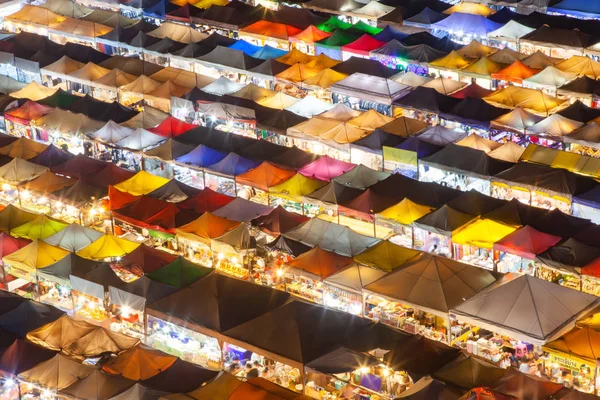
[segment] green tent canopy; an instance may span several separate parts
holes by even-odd
[[[192,262],[180,256],[170,263],[146,275],[151,279],[161,283],[177,287],[184,287],[209,274],[213,270],[210,268],[206,268]]]

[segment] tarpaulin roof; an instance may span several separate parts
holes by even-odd
[[[301,197],[311,193],[323,186],[328,182],[307,177],[297,172],[295,175],[286,181],[278,185],[269,188],[269,193],[274,193],[282,197],[286,197],[297,201],[301,199]]]
[[[537,43],[541,43],[553,47],[566,48],[583,49],[593,45],[600,41],[599,37],[586,34],[576,29],[563,29],[544,25],[520,38],[520,41],[524,43],[532,42]]]
[[[238,39],[235,43],[228,47],[231,49],[243,51],[245,54],[250,55],[255,53],[261,49],[261,46],[257,46],[250,43],[242,39]]]
[[[454,143],[466,137],[466,133],[462,131],[453,130],[449,128],[444,127],[438,124],[439,125],[431,126],[418,134],[418,138],[423,141],[440,146],[445,146],[450,143]]]
[[[452,238],[453,243],[481,248],[492,249],[495,243],[516,230],[516,228],[505,224],[488,219],[479,219],[467,225],[456,233],[453,233]]]
[[[147,130],[142,128],[137,128],[136,130],[116,143],[117,147],[124,148],[134,150],[142,150],[155,145],[165,140],[165,137],[158,135]]]
[[[317,42],[328,37],[332,35],[330,32],[326,32],[319,29],[313,25],[311,25],[301,32],[297,34],[290,37],[290,42],[301,41],[301,42],[312,43]]]
[[[266,45],[254,53],[250,54],[253,58],[263,60],[276,59],[285,55],[286,51]],[[252,67],[251,69],[256,68]],[[258,65],[262,65],[262,63]]]
[[[331,181],[326,185],[305,196],[304,202],[313,203],[322,203],[332,205],[337,205],[345,203],[357,197],[363,192],[361,189],[355,188],[339,183]]]
[[[526,79],[540,72],[540,70],[528,67],[522,61],[516,60],[509,66],[496,72],[491,74],[492,78],[509,82],[521,83]]]
[[[178,359],[173,365],[151,378],[143,381],[143,388],[150,388],[154,390],[150,393],[158,391],[163,392],[163,394],[170,393],[188,392],[197,388],[203,386],[217,376],[219,372],[214,370],[206,369],[198,365]],[[133,400],[139,397],[129,398],[123,398],[119,397],[114,400]],[[156,399],[159,399],[157,394]]]
[[[370,188],[386,196],[394,198],[399,202],[405,198],[408,198],[418,204],[425,205],[432,207],[440,207],[463,193],[460,191],[432,183],[421,182],[404,176],[400,174],[392,174],[387,178],[377,183]]]
[[[561,59],[550,57],[539,50],[534,53],[522,59],[522,63],[528,67],[535,69],[541,70],[547,67],[555,64],[561,60]]]
[[[448,236],[467,224],[474,219],[473,215],[464,213],[453,209],[446,205],[437,210],[425,215],[414,222],[415,227]]]
[[[457,54],[464,57],[472,59],[479,59],[483,57],[486,57],[498,51],[498,49],[494,47],[485,46],[476,40],[472,40],[469,44],[462,47],[456,51]]]
[[[285,233],[295,228],[309,219],[308,217],[285,210],[282,206],[279,206],[267,214],[256,218],[251,221],[253,226],[255,226],[273,236],[277,236],[283,233]]]
[[[50,168],[64,163],[74,157],[73,153],[58,149],[55,145],[51,144],[43,151],[36,156],[30,159],[30,161],[36,164],[46,166]]]
[[[194,196],[201,192],[201,190],[187,185],[173,178],[169,182],[162,186],[147,194],[149,195],[147,196],[166,201],[173,203],[178,203],[185,200],[190,197]]]
[[[8,232],[13,229],[37,218],[39,214],[28,212],[17,207],[11,204],[10,204],[0,211],[0,230],[4,232]]]
[[[271,90],[263,88],[254,84],[255,83],[250,83],[236,92],[230,94],[230,96],[256,101],[258,100],[267,98],[275,94],[275,92]]]
[[[315,277],[318,279],[324,279],[352,263],[353,259],[350,257],[338,255],[336,253],[324,250],[317,246],[311,250],[297,257],[293,260],[285,264],[290,267],[297,273],[302,274],[306,274],[311,277]]]
[[[176,255],[165,252],[145,245],[141,245],[130,253],[122,257],[122,258],[119,262],[119,266],[127,269],[139,275],[143,275],[154,271],[174,261],[177,257]]]
[[[296,363],[303,364],[311,361],[331,351],[331,349],[348,343],[357,331],[363,329],[373,323],[363,318],[298,301],[292,301],[284,305],[225,332],[225,336],[241,343],[247,343]],[[314,324],[314,320],[327,320],[327,324]],[[286,334],[282,335],[276,334],[285,328]]]
[[[377,218],[382,218],[392,220],[404,225],[410,225],[418,219],[431,212],[433,209],[427,206],[418,204],[406,198],[398,203],[384,210],[377,214]]]
[[[261,20],[239,30],[240,33],[247,35],[262,37],[270,37],[282,40],[288,40],[290,36],[296,35],[302,32],[302,30],[292,26],[279,23]]]
[[[2,232],[0,235],[0,258],[11,254],[32,242],[26,239],[15,238],[6,233]]]
[[[490,157],[507,162],[516,163],[520,161],[521,157],[525,150],[525,148],[520,146],[514,142],[510,141],[503,144],[503,145],[498,148],[488,153]]]
[[[57,354],[52,358],[39,364],[32,368],[19,374],[19,379],[30,384],[45,388],[47,390],[60,390],[91,374],[96,368],[90,365],[84,365],[61,354]]]
[[[114,186],[118,190],[138,196],[147,194],[157,189],[167,183],[169,179],[154,175],[153,175],[145,171],[141,171],[132,177]]]
[[[335,178],[331,181],[347,186],[359,189],[365,189],[382,180],[388,177],[390,174],[386,172],[378,171],[372,169],[364,165],[361,164],[351,170]]]
[[[421,160],[421,162],[431,165],[437,166],[445,170],[477,177],[483,177],[487,180],[489,176],[494,176],[500,172],[510,168],[512,164],[489,157],[485,152],[454,144],[450,144],[436,153]]]
[[[408,303],[420,308],[424,308],[439,315],[447,314],[451,308],[463,303],[467,299],[478,293],[497,280],[491,273],[483,269],[441,257],[429,255],[424,256],[409,262],[399,269],[366,286],[366,290],[379,294],[398,301]]]
[[[406,95],[395,101],[395,104],[401,107],[413,108],[419,110],[429,111],[435,113],[448,112],[461,101],[452,97],[443,95],[434,89],[421,87],[417,87],[416,89]]]
[[[40,363],[50,359],[56,354],[55,352],[36,345],[25,340],[18,339],[5,350],[0,358],[0,371],[7,375],[16,375],[32,368]]]
[[[430,88],[434,89],[441,94],[448,95],[466,86],[468,84],[465,82],[460,82],[448,78],[441,77],[430,80],[421,86],[425,88]]]
[[[479,60],[467,66],[462,68],[460,73],[469,76],[489,78],[491,74],[496,72],[502,69],[503,65],[499,63],[492,61],[486,57],[481,57]]]
[[[442,116],[447,119],[460,122],[464,124],[482,128],[488,130],[491,121],[502,115],[509,113],[507,109],[494,106],[479,98],[471,98],[467,97],[457,104],[447,113],[442,113]]]
[[[227,220],[227,219],[216,216],[210,212],[207,211],[199,218],[185,225],[176,229],[178,235],[191,240],[199,240],[210,244],[210,240],[217,238],[240,225],[240,222]]]
[[[511,131],[515,131],[523,134],[529,128],[542,120],[542,118],[519,107],[517,107],[513,110],[497,118],[490,122],[490,128],[495,129],[507,129]]]
[[[363,18],[372,20],[376,20],[394,10],[396,8],[386,5],[373,0],[362,6],[363,7],[352,9],[344,15],[351,15],[359,18]]]
[[[423,63],[431,62],[445,56],[447,53],[433,48],[425,44],[419,44],[411,46],[408,46],[395,39],[392,39],[381,47],[371,51],[370,55],[377,58],[390,57],[412,60]],[[403,75],[414,76],[416,75],[410,72]],[[400,83],[405,83],[398,79],[393,79]],[[426,81],[425,76],[420,78]],[[410,86],[417,86],[415,83]]]
[[[59,247],[72,252],[78,251],[87,246],[102,236],[102,233],[93,229],[76,224],[72,224],[58,232],[44,239],[45,242],[54,246]]]
[[[4,113],[6,119],[19,124],[24,125],[29,125],[31,121],[39,118],[53,111],[53,107],[46,106],[35,102],[31,100],[27,100],[24,104],[17,108],[9,110]]]
[[[362,55],[368,55],[371,50],[377,49],[385,45],[386,43],[378,40],[367,34],[363,34],[363,35],[354,41],[345,45],[341,45],[341,50],[344,52]]]
[[[99,328],[88,322],[76,320],[66,315],[63,315],[55,321],[27,333],[26,338],[33,343],[54,351],[60,351],[70,343]]]
[[[210,172],[232,177],[242,174],[253,168],[257,167],[261,163],[258,161],[252,160],[242,157],[237,154],[232,152],[216,163],[205,167]]]
[[[578,121],[572,120],[559,114],[553,114],[548,117],[531,126],[526,130],[526,134],[536,134],[541,136],[552,137],[556,140],[559,140],[576,129],[581,127],[583,123]]]
[[[246,71],[252,69],[263,62],[247,55],[242,51],[219,45],[213,50],[206,54],[196,58],[200,63],[218,66],[221,70],[223,66],[237,69],[241,71]]]
[[[361,36],[360,32],[349,30],[344,31],[342,30],[335,30],[332,35],[319,41],[320,42],[315,43],[315,48],[320,48],[333,49],[340,50],[342,46],[349,44],[356,40]]]
[[[112,30],[112,27],[98,23],[93,22],[82,19],[77,19],[68,17],[64,20],[55,24],[51,24],[48,28],[52,31],[62,32],[62,33],[76,36],[93,38],[104,35]]]
[[[272,211],[271,207],[266,205],[260,204],[237,196],[233,201],[213,212],[213,215],[227,219],[232,221],[249,222],[254,219],[261,216],[266,215]]]
[[[575,236],[586,228],[592,223],[589,220],[566,214],[556,208],[545,213],[541,218],[533,220],[530,224],[537,229],[543,232],[562,237],[563,238],[569,238]]]
[[[410,89],[410,87],[391,80],[386,78],[369,75],[357,72],[346,78],[333,84],[331,90],[348,96],[355,97],[366,100],[379,102],[385,104],[390,104],[395,100],[400,97]]]
[[[16,185],[38,177],[48,170],[48,168],[43,166],[37,165],[20,158],[14,158],[12,161],[0,167],[0,181],[10,184]]]
[[[447,14],[452,14],[457,12],[475,15],[479,15],[487,17],[495,13],[496,11],[482,4],[474,3],[459,3],[447,9],[442,13]]]
[[[166,320],[174,320],[179,325],[193,329],[201,329],[214,336],[214,332],[223,332],[247,322],[284,304],[290,298],[289,294],[280,292],[276,293],[271,290],[219,274],[211,274],[187,287],[150,305],[148,310],[150,314]],[[191,301],[192,298],[199,298],[206,307],[192,307],[196,300]],[[247,298],[252,298],[256,300],[255,304],[248,303]]]
[[[363,251],[367,248],[379,242],[379,239],[362,235],[355,232],[350,228],[315,218],[308,221],[295,229],[284,234],[285,237],[292,239],[311,246],[318,246],[326,250],[335,252],[342,255],[349,256],[353,256]]]
[[[194,219],[197,215],[186,213],[181,213],[177,206],[172,203],[146,196],[143,196],[126,205],[116,210],[113,204],[113,213],[116,218],[137,226],[156,230],[171,231],[181,223],[186,223]]]
[[[584,146],[597,147],[600,142],[600,125],[596,122],[592,122],[573,131],[562,139],[566,142],[575,143]]]
[[[488,153],[491,151],[501,147],[500,143],[487,139],[483,138],[476,134],[472,134],[456,142],[456,145],[467,147],[478,150]]]
[[[14,158],[20,158],[26,160],[28,160],[36,156],[46,149],[48,145],[23,137],[21,137],[9,144],[0,148],[0,154],[8,156]]]
[[[67,344],[63,347],[63,352],[72,357],[83,359],[99,356],[106,353],[118,354],[139,344],[139,339],[127,336],[118,332],[114,332],[102,327],[93,326],[93,329],[88,333],[84,335],[80,335],[77,339]]]
[[[240,175],[236,176],[236,182],[243,185],[248,185],[266,191],[271,187],[279,184],[291,178],[295,173],[294,171],[280,168],[268,162],[263,162],[259,166]]]
[[[349,171],[355,167],[355,165],[331,158],[325,154],[315,161],[305,166],[298,171],[305,176],[327,181],[328,181],[344,173]]]
[[[405,22],[408,22],[407,26],[408,25],[426,26],[427,27],[448,17],[447,16],[428,7],[423,8],[420,12],[405,19]],[[387,17],[384,17],[383,20],[387,20]]]
[[[517,227],[527,225],[542,218],[547,211],[543,209],[535,207],[531,207],[522,203],[515,199],[505,202],[503,206],[498,207],[482,216],[485,218],[500,222]]]
[[[191,145],[187,144],[171,139],[169,139],[163,143],[158,146],[144,152],[144,156],[149,157],[155,157],[165,161],[172,161],[184,156],[191,152],[195,148]]]
[[[468,32],[473,35],[486,36],[488,32],[496,30],[502,26],[501,24],[493,22],[481,15],[476,15],[459,12],[455,12],[448,17],[431,25],[431,29],[435,29],[445,31],[451,31],[458,32],[456,31]]]
[[[216,192],[209,188],[205,188],[197,194],[178,204],[179,208],[191,210],[199,214],[202,214],[208,211],[211,212],[216,210],[224,206],[235,199],[235,198]]]
[[[558,69],[565,72],[571,72],[581,76],[581,75],[585,75],[591,78],[595,79],[600,77],[600,62],[594,61],[590,57],[582,56],[573,56],[563,61],[561,61],[554,65]]]
[[[54,321],[64,315],[64,312],[50,305],[44,304],[30,300],[22,303],[14,309],[0,315],[0,327],[3,331],[7,331],[15,334],[21,337],[25,337],[28,332]],[[4,357],[10,349],[9,347],[0,359],[0,371],[2,368]]]
[[[397,245],[387,240],[380,242],[377,244],[354,256],[354,260],[359,263],[387,272],[390,272],[405,265],[407,262],[416,260],[422,253],[418,251]]]
[[[135,382],[120,376],[110,375],[96,369],[92,374],[61,390],[60,393],[62,395],[84,400],[97,400],[101,399],[105,400],[114,396],[132,386]]]
[[[586,311],[594,307],[598,301],[596,297],[583,293],[577,292],[553,283],[527,275],[519,275],[510,273],[486,289],[472,297],[451,311],[460,319],[498,333],[504,334],[536,344],[543,344],[554,339],[574,325],[576,318]]]
[[[529,33],[535,30],[535,29],[522,24],[514,20],[509,20],[506,24],[499,28],[495,30],[487,33],[488,38],[511,39],[515,41],[520,38]]]
[[[167,21],[163,23],[158,27],[148,33],[151,36],[156,37],[161,39],[166,38],[170,39],[176,42],[185,43],[198,42],[206,38],[208,36],[188,26]]]
[[[304,4],[304,6],[310,9],[337,14],[342,14],[361,7],[361,4],[353,0],[338,0],[332,1],[316,0],[312,0]],[[338,29],[348,29],[351,25],[333,16],[331,18],[319,25],[316,26],[329,32]]]
[[[493,105],[512,108],[519,107],[531,110],[541,115],[549,115],[552,110],[566,101],[545,94],[538,90],[517,87],[510,85],[505,88],[499,90],[483,99]]]
[[[64,79],[68,79],[68,75],[85,66],[85,64],[68,57],[69,56],[64,56],[55,62],[41,69],[40,72],[43,74],[56,76]]]
[[[299,101],[299,99],[286,94],[282,92],[278,92],[273,95],[267,98],[262,99],[257,101],[257,104],[270,108],[277,109],[281,110],[290,107]]]
[[[315,68],[312,68],[302,63],[296,63],[284,71],[278,73],[275,77],[278,79],[298,83],[302,82],[318,74],[319,70]]]
[[[389,78],[397,73],[397,70],[385,66],[378,61],[359,57],[350,57],[350,58],[333,67],[332,69],[337,72],[343,73],[347,75],[351,75],[355,73],[360,73],[376,77],[385,78]]]
[[[450,95],[452,97],[461,99],[470,98],[480,99],[487,96],[492,95],[493,91],[484,88],[475,83],[472,83],[455,92]]]
[[[575,93],[588,95],[591,94],[596,94],[600,93],[600,82],[597,80],[584,75],[577,78],[559,88],[558,91],[559,94],[564,94]]]
[[[35,120],[33,125],[48,131],[54,131],[73,136],[85,135],[101,128],[104,124],[103,122],[92,119],[82,114],[72,112],[63,110],[57,108],[50,113]]]
[[[585,104],[579,100],[578,100],[573,103],[567,107],[556,113],[569,119],[585,123],[592,121],[600,117],[600,110],[596,108],[590,107]]]
[[[380,362],[373,356],[351,350],[345,347],[340,347],[321,357],[307,364],[307,368],[326,374],[331,374],[350,373],[363,367],[374,367]]]
[[[140,244],[111,235],[105,234],[91,244],[76,253],[79,257],[96,260],[101,260],[109,258],[121,257],[136,249]]]
[[[103,127],[95,132],[88,135],[92,139],[98,140],[107,143],[114,144],[128,137],[133,131],[133,129],[120,125],[111,120]]]
[[[147,277],[158,282],[168,285],[180,288],[187,286],[210,273],[212,269],[203,267],[180,256],[169,263],[147,274]]]
[[[119,88],[122,92],[131,92],[135,93],[144,94],[148,93],[154,90],[159,87],[161,83],[150,78],[145,75],[141,75],[133,81],[132,81]]]
[[[14,98],[22,98],[27,99],[32,101],[36,101],[47,98],[57,92],[58,88],[51,88],[44,86],[37,82],[33,81],[23,88],[10,94]]]
[[[86,183],[80,179],[74,185],[60,189],[52,193],[52,196],[56,199],[62,202],[70,205],[76,208],[80,208],[86,206],[94,200],[98,200],[101,199],[107,195],[107,191],[106,187],[101,187]]]
[[[174,364],[177,358],[157,350],[146,347],[142,345],[139,345],[123,352],[116,358],[111,360],[103,365],[102,369],[107,372],[121,376],[133,380],[145,380],[150,378],[167,369]]]
[[[67,227],[67,224],[51,218],[45,215],[39,215],[37,218],[11,230],[10,235],[17,237],[21,237],[33,240],[38,239],[44,239],[58,232]]]
[[[499,367],[484,360],[462,353],[455,359],[431,375],[435,378],[447,383],[466,389],[477,387],[491,387],[507,374],[507,370]]]
[[[79,69],[68,74],[70,81],[85,84],[90,84],[92,80],[93,82],[110,72],[110,70],[106,68],[102,67],[91,62],[89,62]]]
[[[575,78],[576,78],[576,75],[572,73],[562,71],[552,66],[549,66],[537,74],[528,78],[524,79],[524,83],[529,85],[540,86],[557,89]]]
[[[565,270],[578,275],[582,273],[587,275],[598,276],[598,262],[596,261],[600,256],[600,250],[595,247],[590,246],[580,242],[573,237],[561,243],[553,246],[538,254],[536,260],[542,264],[550,266],[559,270]]]
[[[557,350],[563,353],[575,355],[590,360],[596,360],[600,355],[600,348],[599,335],[597,331],[589,327],[584,327],[582,328],[575,328],[561,337],[552,342],[548,343],[546,347],[553,350]]]

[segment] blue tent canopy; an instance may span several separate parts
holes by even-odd
[[[443,148],[443,146],[440,146],[423,141],[414,136],[412,136],[407,139],[395,147],[402,150],[411,151],[417,153],[417,158],[421,158],[426,157],[437,152]]]
[[[239,175],[246,172],[251,169],[256,168],[260,163],[259,161],[251,160],[242,157],[235,153],[230,153],[220,161],[205,168],[211,172],[232,177]]]
[[[166,0],[159,0],[152,3],[152,1],[147,1],[143,0],[142,3],[143,13],[142,11],[143,16],[147,17],[163,19],[166,18],[166,14],[176,10],[180,7]]]
[[[216,150],[211,148],[204,145],[199,145],[190,152],[176,159],[177,162],[194,165],[194,166],[203,167],[215,164],[217,163],[226,157],[227,153]]]
[[[577,204],[581,204],[593,208],[600,209],[600,185],[599,185],[586,192],[582,194],[573,197],[572,201]]]
[[[287,54],[289,52],[287,52],[283,50],[272,47],[268,45],[266,45],[256,52],[250,55],[253,56],[251,57],[258,58],[263,60],[267,60],[270,58],[275,59]]]
[[[596,1],[584,0],[564,0],[553,6],[548,7],[548,11],[558,13],[574,16],[588,18],[600,18],[600,2]]]
[[[456,12],[452,14],[447,18],[443,20],[431,25],[431,28],[435,30],[440,30],[448,32],[452,31],[468,33],[474,35],[485,36],[487,33],[500,28],[502,24],[493,22],[480,15],[476,15]]]
[[[380,41],[386,42],[390,42],[392,40],[397,40],[399,41],[410,35],[399,31],[393,28],[389,25],[387,25],[381,32],[374,36],[374,38]]]
[[[230,46],[228,47],[231,49],[239,50],[250,56],[255,53],[262,49],[262,47],[254,45],[244,40],[238,40],[237,42]]]

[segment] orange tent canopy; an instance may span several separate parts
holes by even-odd
[[[275,186],[291,178],[295,173],[294,171],[278,167],[268,162],[263,162],[259,166],[236,177],[236,181],[241,184],[257,188],[266,192],[270,187]]]
[[[561,351],[568,354],[573,354],[577,356],[591,360],[596,360],[600,358],[600,332],[597,331],[589,327],[584,327],[580,328],[575,328],[558,339],[551,342],[547,345],[548,348]]]
[[[302,32],[302,30],[289,25],[261,20],[241,29],[240,32],[249,35],[269,37],[287,41],[290,37],[298,34]]]
[[[324,250],[318,246],[307,252],[302,254],[287,264],[290,266],[290,267],[307,272],[320,278],[324,279],[353,262],[353,258],[340,255],[330,251]]]
[[[491,74],[491,78],[509,82],[520,83],[525,79],[530,77],[540,72],[540,70],[528,67],[519,60],[516,60],[509,66],[496,72]]]
[[[31,121],[40,118],[45,115],[53,111],[54,107],[47,106],[30,100],[27,100],[23,105],[17,108],[5,112],[5,119],[9,120],[15,123],[23,125],[29,125]]]
[[[105,371],[112,374],[120,375],[124,377],[135,381],[148,379],[169,368],[177,361],[177,357],[164,353],[161,351],[141,345],[125,351],[116,358],[105,364],[102,368]]]
[[[285,80],[292,82],[300,83],[318,74],[320,70],[313,68],[308,67],[306,64],[300,63],[296,63],[296,64],[274,76],[278,79]]]
[[[199,240],[209,244],[211,239],[217,238],[240,225],[240,222],[227,220],[227,219],[216,216],[209,212],[205,212],[201,217],[187,224],[180,227],[176,231],[179,236],[192,240]]]
[[[297,42],[314,43],[326,38],[332,35],[332,33],[323,31],[317,28],[312,24],[303,31],[289,38],[290,42]]]

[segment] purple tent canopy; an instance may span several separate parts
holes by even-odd
[[[243,173],[258,166],[261,163],[258,161],[252,160],[242,157],[235,153],[230,153],[220,161],[212,165],[205,167],[210,172],[211,172],[227,176],[232,176],[234,177]]]
[[[189,164],[200,167],[203,167],[215,164],[222,160],[226,157],[227,153],[216,150],[204,145],[199,145],[187,154],[177,158],[176,161],[182,163]]]
[[[31,162],[48,167],[52,167],[63,164],[75,156],[68,152],[59,149],[52,144],[36,156],[29,160]]]
[[[213,212],[214,215],[231,220],[241,222],[248,222],[258,217],[269,214],[274,208],[238,197],[226,205]]]
[[[459,32],[463,32],[476,35],[485,36],[490,32],[500,28],[502,24],[495,23],[480,15],[476,15],[456,12],[452,14],[448,17],[436,23],[431,25],[431,29],[438,30]]]
[[[301,169],[298,172],[305,176],[322,180],[329,181],[334,178],[353,169],[356,166],[353,164],[334,159],[326,155],[324,155],[315,161],[305,166]]]
[[[407,139],[395,147],[400,149],[417,153],[417,158],[419,159],[430,155],[442,149],[443,147],[421,140],[418,137],[412,136]]]

